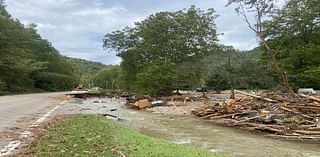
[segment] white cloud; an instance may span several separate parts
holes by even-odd
[[[184,1],[176,0],[134,0],[124,0],[120,1],[116,0],[93,0],[89,1],[85,0],[6,0],[7,8],[14,18],[18,18],[24,24],[36,23],[38,26],[37,28],[42,37],[48,39],[63,55],[98,61],[108,64],[110,63],[114,64],[120,62],[120,58],[115,57],[115,53],[108,53],[102,49],[102,39],[105,34],[128,26],[133,26],[134,21],[139,21],[151,14],[159,11],[168,10],[179,10],[188,7],[193,4],[203,9],[214,7],[218,14],[220,14],[219,18],[216,20],[218,31],[226,35],[218,37],[222,43],[230,45],[242,50],[252,48],[257,45],[254,34],[250,31],[240,17],[237,16],[232,7],[226,8],[227,0],[188,0]]]

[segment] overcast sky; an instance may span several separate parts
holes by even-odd
[[[219,33],[225,34],[219,37],[220,43],[231,45],[240,50],[246,50],[254,48],[257,44],[254,33],[250,31],[245,23],[235,12],[233,7],[225,7],[227,0],[6,0],[7,9],[12,16],[18,19],[24,24],[34,23],[38,25],[37,29],[43,38],[47,39],[52,43],[54,47],[58,49],[62,55],[96,61],[102,62],[106,64],[118,64],[121,60],[113,54],[102,50],[102,42],[103,36],[107,33],[124,28],[126,26],[132,26],[135,21],[142,20],[150,14],[161,11],[175,11],[190,7],[192,5],[202,9],[214,8],[219,16],[215,22],[217,25]]]

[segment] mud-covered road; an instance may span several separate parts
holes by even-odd
[[[0,132],[6,129],[16,127],[21,127],[27,124],[28,119],[33,120],[31,119],[36,119],[39,114],[44,113],[45,113],[50,110],[54,106],[59,104],[59,101],[63,101],[62,100],[64,96],[67,92],[61,92],[57,93],[51,93],[31,94],[19,95],[5,96],[1,96],[0,99]]]
[[[39,126],[43,122],[49,120],[55,112],[61,105],[65,98],[65,94],[69,92],[56,92],[54,93],[45,93],[17,95],[5,96],[0,96],[0,157],[5,156],[11,155],[12,153],[16,152],[17,148],[22,147],[30,137],[34,135],[34,128]]]

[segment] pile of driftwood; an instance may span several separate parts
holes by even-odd
[[[235,92],[249,96],[243,98],[230,100],[226,102],[222,102],[208,105],[207,107],[200,110],[194,111],[192,113],[197,116],[205,119],[209,119],[217,123],[231,126],[240,127],[249,130],[260,131],[265,133],[269,136],[276,137],[283,137],[289,139],[311,140],[320,141],[320,98],[300,94],[298,98],[293,99],[284,95],[271,93],[260,96],[255,95],[239,91]]]

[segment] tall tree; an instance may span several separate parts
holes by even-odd
[[[214,10],[203,11],[192,6],[188,9],[175,12],[162,12],[152,15],[140,22],[135,22],[135,27],[131,28],[128,27],[120,31],[113,32],[106,35],[104,39],[104,47],[109,50],[113,51],[117,51],[119,56],[123,59],[121,65],[126,76],[127,83],[133,85],[137,83],[138,76],[144,76],[144,74],[139,74],[146,72],[146,76],[166,67],[173,73],[177,66],[187,60],[195,60],[202,59],[210,53],[216,46],[217,37],[216,30],[216,26],[213,20],[217,17]],[[171,85],[167,88],[172,88],[174,80],[169,82],[165,81],[159,81],[165,86]],[[167,72],[168,77],[161,77],[164,78],[171,78]],[[145,81],[157,81],[149,79]],[[171,91],[167,89],[160,89],[166,91]],[[158,93],[163,93],[163,91],[159,91]],[[145,85],[141,85],[141,87],[145,87]],[[153,77],[150,79],[157,79]],[[149,69],[153,67],[154,69]]]

